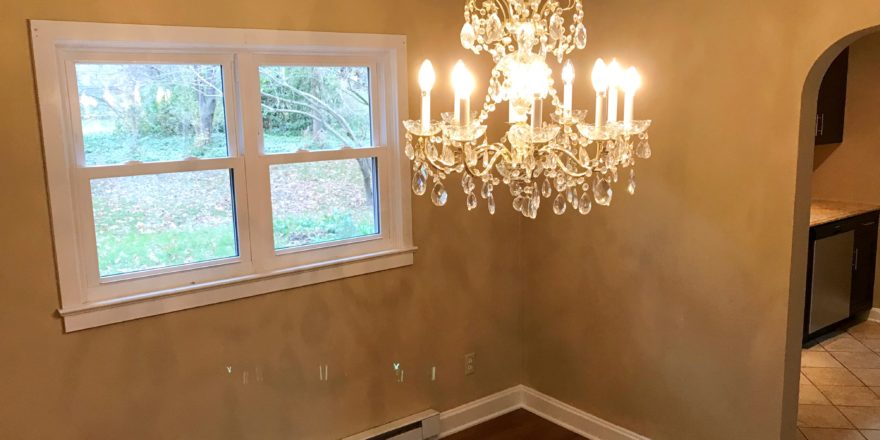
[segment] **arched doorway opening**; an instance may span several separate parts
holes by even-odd
[[[805,403],[804,397],[799,395],[798,390],[809,391],[817,388],[809,380],[806,387],[801,384],[801,347],[803,342],[805,292],[807,285],[808,248],[810,237],[810,211],[812,198],[815,193],[813,186],[814,157],[823,158],[829,149],[816,154],[817,99],[823,78],[834,60],[845,49],[865,38],[880,32],[880,26],[858,30],[831,44],[816,60],[806,77],[802,91],[796,181],[791,280],[790,280],[791,292],[789,303],[788,347],[785,367],[786,377],[783,404],[783,417],[782,438],[803,438],[796,435],[795,420],[799,420],[797,416],[800,403]],[[816,399],[826,399],[822,402],[834,407],[826,392],[820,392]],[[858,428],[842,413],[841,424],[849,424],[851,428]],[[831,362],[836,358],[830,355]],[[880,51],[879,43],[876,51]]]

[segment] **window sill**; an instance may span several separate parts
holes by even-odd
[[[251,275],[168,290],[147,293],[109,300],[88,303],[78,307],[59,309],[59,314],[64,320],[65,333],[213,304],[319,283],[412,265],[415,247],[409,247],[286,269],[264,274]]]

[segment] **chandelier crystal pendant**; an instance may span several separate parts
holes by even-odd
[[[587,39],[582,0],[567,0],[563,7],[558,0],[468,0],[465,9],[465,22],[460,35],[463,47],[477,54],[488,52],[495,63],[482,109],[472,112],[469,101],[476,82],[460,60],[453,69],[452,78],[455,94],[454,111],[441,114],[441,121],[431,120],[431,91],[437,78],[429,60],[424,62],[419,73],[419,84],[422,91],[421,119],[402,121],[407,131],[405,153],[413,164],[412,190],[420,196],[429,191],[432,202],[438,206],[445,206],[448,196],[444,181],[451,174],[460,174],[468,210],[477,209],[481,197],[492,215],[496,210],[494,190],[502,183],[508,186],[513,199],[513,208],[528,218],[535,219],[543,199],[552,199],[552,210],[559,216],[569,211],[587,215],[594,204],[609,206],[613,195],[612,185],[624,173],[629,194],[635,193],[635,158],[648,159],[651,153],[647,132],[651,120],[633,120],[634,98],[642,80],[635,68],[624,69],[614,60],[606,65],[602,59],[596,60],[591,77],[596,94],[596,116],[592,123],[586,119],[586,111],[572,109],[574,66],[564,60],[567,55],[586,46]],[[490,142],[485,138],[488,116],[505,100],[509,108],[509,127],[499,142]],[[563,88],[561,100],[554,83],[553,72],[547,62],[548,57],[560,63]],[[543,120],[543,104],[548,98],[553,107],[551,124]],[[620,90],[623,94],[623,121],[618,120],[618,103]],[[480,183],[480,198],[475,194]]]

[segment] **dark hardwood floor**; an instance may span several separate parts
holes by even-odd
[[[523,409],[519,409],[504,415],[445,438],[445,440],[576,440],[585,440],[585,438],[548,421]]]

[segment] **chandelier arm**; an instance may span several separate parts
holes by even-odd
[[[588,167],[584,167],[586,171],[581,172],[569,169],[563,161],[557,155],[553,155],[554,158],[559,167],[568,175],[574,177],[585,177],[592,172]],[[579,166],[581,164],[578,162]]]
[[[494,168],[496,163],[501,156],[509,156],[509,153],[505,147],[504,149],[502,144],[483,144],[484,151],[492,151],[494,146],[495,154],[490,159],[481,172],[476,166],[472,167],[465,162],[465,166],[470,173],[476,177],[482,177],[486,175],[491,175],[491,172]]]
[[[504,145],[500,143],[495,143],[491,144],[485,143],[480,146],[475,148],[474,153],[476,155],[480,155],[485,153],[489,153],[493,155],[493,159],[488,162],[492,163],[499,155],[510,157],[511,155],[508,149],[504,147]]]
[[[446,163],[439,159],[435,161],[434,159],[426,155],[425,158],[428,164],[435,169],[448,175],[454,172],[461,172],[460,166],[451,165],[447,165]]]
[[[448,163],[438,158],[436,160],[430,157],[426,153],[425,157],[428,162],[435,168],[449,174],[452,172],[462,172],[465,167],[474,175],[467,163],[465,156],[461,163]],[[501,153],[507,154],[505,149],[501,143],[489,144],[485,140],[478,146],[475,144],[474,148],[475,154],[485,151],[497,151],[496,156]],[[444,141],[439,145],[449,148],[448,141]],[[457,149],[462,151],[462,155],[464,156],[463,150],[465,150],[464,144]],[[491,164],[494,164],[494,157],[490,164],[488,171],[491,169]],[[427,144],[429,140],[423,141]],[[501,149],[495,146],[501,146]]]
[[[443,143],[432,142],[429,137],[423,137],[420,141],[424,154],[424,160],[427,165],[438,171],[448,174],[456,170],[453,165],[448,165],[438,157],[432,157],[427,153],[428,145],[438,144],[442,147],[446,145],[447,141],[441,142]]]
[[[549,153],[561,153],[566,156],[567,156],[572,160],[579,166],[586,169],[591,168],[589,163],[584,164],[571,152],[569,150],[557,147],[548,147],[543,148],[538,152]],[[558,154],[554,154],[554,157],[558,159]]]
[[[509,11],[509,4],[504,0],[493,0],[493,1],[501,12],[503,21],[509,21],[510,14]]]
[[[569,0],[567,6],[560,8],[561,11],[566,12],[567,12],[575,8],[576,2],[573,0]]]
[[[539,16],[543,15],[545,12],[550,3],[545,1],[537,9]]]

